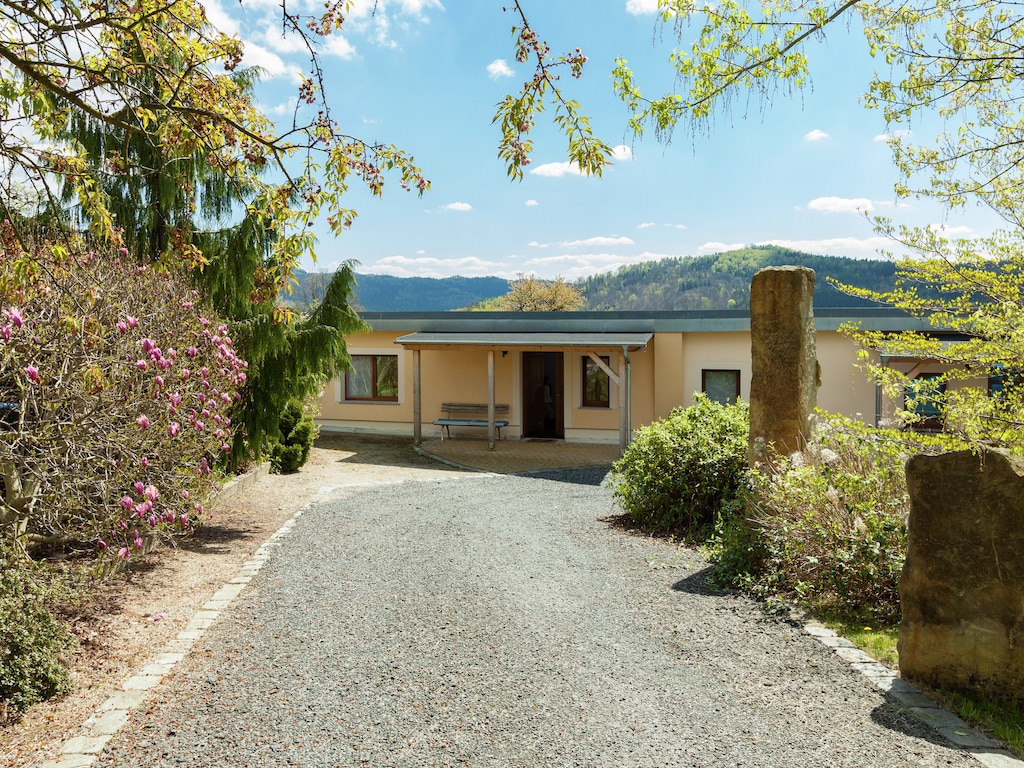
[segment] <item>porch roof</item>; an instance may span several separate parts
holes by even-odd
[[[564,333],[554,332],[415,332],[395,338],[395,343],[410,347],[464,346],[517,348],[560,347],[591,348],[620,348],[632,350],[645,349],[653,336],[653,332]]]

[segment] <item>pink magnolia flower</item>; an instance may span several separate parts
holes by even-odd
[[[155,382],[158,387],[162,388],[165,384],[164,380],[162,376],[157,375],[154,379]]]
[[[170,402],[175,406],[179,406],[181,402],[181,395],[178,393],[173,393],[169,395]]]
[[[155,343],[152,339],[147,337],[141,340],[141,345],[144,351],[148,353],[152,351],[155,347]]]
[[[231,448],[230,444],[226,442],[221,445],[221,450],[226,453],[230,452]]]
[[[181,492],[182,497],[187,500],[189,498],[190,494],[188,490],[184,488]]]
[[[205,427],[204,423],[201,421],[196,420],[198,421],[195,421],[195,427],[197,431],[202,431]]]
[[[145,371],[147,368],[147,364],[146,360],[138,359],[135,364],[136,368],[140,371]]]
[[[130,549],[127,547],[121,547],[118,552],[118,556],[125,560],[129,560],[131,555]]]
[[[174,437],[180,432],[181,428],[179,423],[175,422],[171,422],[168,429],[169,436]]]
[[[187,528],[189,524],[189,516],[186,514],[182,514],[179,519],[182,526]]]
[[[119,502],[120,506],[126,511],[129,510],[133,507],[134,503],[131,497],[126,495],[121,498]]]
[[[141,414],[136,420],[136,422],[140,428],[145,429],[149,427],[150,423],[148,418],[145,414]]]
[[[182,369],[180,374],[182,379],[187,380],[190,378],[191,372],[190,372],[188,368]]]
[[[159,494],[158,489],[154,485],[150,484],[145,487],[143,494],[150,502],[154,502],[158,498]]]
[[[18,328],[22,327],[24,323],[24,316],[20,308],[16,307],[10,307],[4,313],[11,321],[14,326]]]
[[[29,380],[37,384],[41,383],[41,379],[39,373],[38,368],[32,365],[30,365],[25,367],[24,372]]]
[[[140,495],[143,493],[145,486],[141,481],[137,481],[133,484],[133,488],[135,493]]]
[[[138,323],[138,318],[131,316],[126,316],[125,320],[127,327],[133,329],[137,327]]]
[[[148,457],[144,456],[143,456],[140,461],[141,466],[145,468],[149,466],[149,462]]]
[[[119,253],[120,253],[122,257],[126,258],[129,256],[129,252],[127,248],[123,246],[119,248]]]
[[[0,337],[2,337],[4,341],[10,341],[12,328],[10,325],[7,324],[0,326]]]
[[[98,540],[97,541],[97,545],[100,550],[105,551],[108,549],[108,546],[104,540],[100,539]]]
[[[125,333],[128,328],[127,324],[123,321],[117,321],[116,326],[117,330],[121,333]]]

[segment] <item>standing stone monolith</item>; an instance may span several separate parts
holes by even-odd
[[[908,551],[899,585],[902,613],[898,644],[900,674],[939,688],[978,692],[996,698],[1024,703],[1024,459],[995,448],[979,452],[963,451],[913,457],[907,462],[906,475],[910,500]]]
[[[816,355],[815,330],[812,304],[815,280],[815,271],[805,267],[783,266],[762,269],[753,276],[750,299],[752,358],[752,376],[750,394],[750,461],[755,463],[769,445],[780,453],[790,453],[801,449],[809,432],[810,420],[816,406],[817,389],[820,379]]]

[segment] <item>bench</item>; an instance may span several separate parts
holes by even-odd
[[[442,403],[441,410],[444,416],[434,420],[433,424],[442,427],[442,441],[446,432],[450,438],[450,426],[488,427],[488,422],[486,416],[488,412],[488,405],[484,403]],[[506,418],[499,419],[497,417],[494,421],[498,440],[501,436],[501,428],[508,426],[509,422]],[[508,404],[496,404],[494,408],[495,416],[508,414],[509,408]],[[467,414],[484,414],[484,418],[474,417],[468,417]]]

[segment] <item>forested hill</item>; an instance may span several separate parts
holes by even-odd
[[[813,268],[816,274],[814,305],[820,307],[862,306],[867,302],[846,295],[834,288],[826,278],[832,277],[842,283],[877,290],[888,290],[893,287],[894,267],[890,262],[882,260],[862,260],[809,254],[773,246],[759,246],[714,255],[674,258],[623,267],[616,272],[596,275],[577,282],[586,299],[585,309],[629,311],[656,310],[676,310],[748,308],[751,278],[760,269],[769,266],[797,265]]]
[[[509,281],[496,277],[451,277],[442,279],[418,277],[402,278],[385,275],[356,273],[357,286],[354,305],[360,310],[390,312],[417,312],[458,310],[483,300],[503,295],[509,290]],[[298,285],[293,294],[295,304],[306,304],[311,299],[317,299],[316,282],[323,282],[323,277],[317,273],[309,274],[299,270],[296,274]]]

